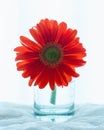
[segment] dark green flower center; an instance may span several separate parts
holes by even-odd
[[[47,62],[51,63],[55,63],[59,60],[60,56],[60,52],[59,49],[53,46],[54,47],[50,47],[45,50],[44,54],[44,58]]]
[[[42,60],[45,64],[54,65],[58,63],[59,63],[59,62],[62,57],[62,51],[60,47],[58,45],[54,44],[48,44],[44,47],[43,48],[41,54],[41,58]]]

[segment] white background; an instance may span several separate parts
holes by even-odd
[[[24,35],[31,38],[28,29],[41,20],[39,19],[46,18],[55,19],[59,21],[65,21],[69,27],[78,29],[78,36],[80,36],[80,40],[83,44],[87,51],[87,58],[86,56],[87,63],[85,66],[78,69],[80,76],[76,81],[76,97],[75,101],[78,103],[91,103],[104,104],[104,14],[103,16],[104,8],[104,0],[0,0],[0,101],[5,101],[18,103],[25,104],[32,104],[33,102],[34,87],[28,87],[28,79],[23,79],[20,72],[16,71],[15,55],[14,48],[20,45],[19,40],[19,35]]]

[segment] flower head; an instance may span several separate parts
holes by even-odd
[[[43,88],[49,83],[51,89],[54,90],[55,83],[58,86],[68,86],[68,82],[72,81],[72,77],[78,77],[79,75],[74,68],[82,66],[87,62],[82,59],[82,58],[86,56],[86,50],[83,46],[79,41],[79,37],[76,37],[77,31],[70,28],[67,28],[67,24],[64,22],[58,23],[56,20],[42,19],[36,26],[32,27],[29,31],[33,38],[33,41],[28,38],[24,36],[20,36],[20,41],[22,45],[23,46],[18,46],[13,50],[17,52],[16,59],[14,60],[18,61],[17,66],[17,70],[19,71],[23,71],[22,76],[25,78],[30,77],[29,82],[29,86],[33,85],[31,84],[37,85],[40,87],[38,88]]]

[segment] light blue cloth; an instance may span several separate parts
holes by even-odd
[[[76,109],[75,115],[68,119],[67,121],[63,122],[54,122],[43,120],[37,119],[35,115],[34,116],[34,111],[32,106],[26,106],[3,102],[1,102],[0,105],[0,130],[104,130],[104,105],[96,105],[92,104],[80,105],[77,106]]]

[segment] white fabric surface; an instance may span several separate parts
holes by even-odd
[[[41,121],[41,120],[36,118],[34,114],[34,111],[32,106],[26,106],[2,102],[0,102],[0,130],[104,130],[104,105],[96,105],[92,104],[80,105],[76,107],[76,110],[74,116],[73,116],[66,121],[64,122],[58,122],[44,121],[46,120]]]

